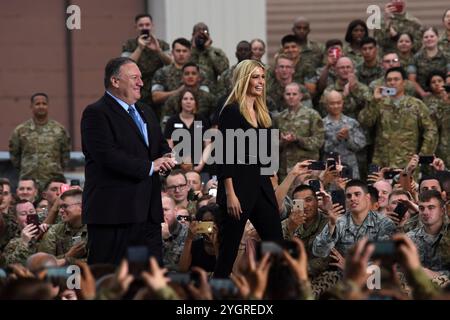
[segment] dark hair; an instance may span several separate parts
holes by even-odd
[[[171,177],[179,175],[182,175],[184,178],[187,184],[187,179],[185,174],[183,170],[179,169],[174,169],[176,170],[171,170],[169,174],[166,178],[165,183],[166,186],[167,184],[167,180],[170,176]]]
[[[47,283],[41,280],[34,278],[18,278],[17,280],[11,281],[6,282],[0,293],[0,300],[49,300],[53,299],[51,290],[51,286]]]
[[[422,183],[423,182],[427,180],[434,180],[438,181],[439,185],[442,191],[443,189],[444,191],[443,184],[442,185],[441,181],[437,176],[433,175],[428,175],[426,176],[422,176],[422,177],[419,182],[419,189],[420,191],[420,187]]]
[[[144,14],[139,14],[135,16],[134,21],[136,23],[137,23],[139,19],[146,17],[148,17],[152,22],[153,20],[153,19],[151,15],[147,13],[142,13]]]
[[[34,203],[29,200],[23,199],[18,199],[14,205],[14,207],[17,215],[17,206],[21,204],[30,203],[32,204],[35,209]]]
[[[445,85],[446,78],[446,74],[443,72],[439,70],[432,70],[429,74],[426,81],[426,84],[428,88],[431,88],[431,81],[434,76],[440,76],[443,80]]]
[[[361,47],[366,44],[374,44],[375,48],[377,45],[377,44],[376,40],[372,37],[364,37],[361,41],[360,45]]]
[[[38,187],[36,179],[33,178],[29,176],[24,176],[19,179],[19,184],[21,180],[22,181],[32,181],[35,188],[37,189]]]
[[[70,189],[61,194],[60,198],[63,200],[68,197],[81,197],[83,192],[79,189]]]
[[[370,185],[366,188],[368,188],[368,193],[370,194],[371,202],[374,203],[378,202],[379,200],[379,194],[377,189],[371,185]]]
[[[3,185],[9,185],[11,188],[11,183],[9,179],[7,178],[0,178],[0,184]]]
[[[294,35],[290,34],[289,35],[285,35],[281,40],[282,47],[283,46],[287,43],[289,43],[294,42],[300,46],[301,44],[300,40]]]
[[[398,41],[402,35],[407,35],[410,39],[411,43],[414,43],[414,39],[411,33],[405,32],[401,32],[403,33],[399,33],[392,39],[396,42],[398,42]]]
[[[112,59],[108,61],[107,65],[105,66],[104,81],[104,85],[105,89],[109,89],[111,82],[111,80],[110,80],[112,76],[118,76],[120,71],[121,66],[130,63],[135,63],[135,61],[127,57],[118,57]]]
[[[353,42],[352,41],[352,33],[353,29],[357,26],[361,26],[364,28],[366,37],[368,34],[368,29],[366,24],[363,20],[359,19],[358,19],[351,21],[348,25],[345,37],[345,41],[349,43]]]
[[[432,26],[425,26],[423,29],[422,36],[423,38],[423,34],[424,35],[426,31],[431,30],[437,35],[435,36],[439,36],[439,33],[436,27]]]
[[[405,69],[401,67],[391,67],[393,68],[389,68],[386,72],[384,78],[386,80],[389,73],[394,72],[399,72],[401,75],[403,80],[405,80],[407,79],[407,75]]]
[[[46,98],[47,102],[49,101],[48,95],[46,93],[40,92],[36,92],[38,93],[35,93],[32,95],[30,100],[32,104],[34,102],[34,98],[38,96],[42,96]]]
[[[443,17],[442,15],[442,20],[443,22],[447,13],[450,9],[450,8],[447,8],[444,12]]]
[[[312,195],[317,199],[316,195],[313,188],[310,185],[302,184],[300,185],[299,185],[294,189],[292,193],[292,196],[294,199],[294,195],[297,193],[307,190],[311,191]]]
[[[218,212],[219,206],[216,204],[208,204],[208,205],[200,207],[197,211],[195,217],[197,221],[202,221],[203,218],[206,213],[211,212],[213,216],[213,221],[215,221],[218,214]]]
[[[431,200],[432,198],[437,199],[441,207],[444,207],[445,203],[445,202],[442,198],[441,193],[436,190],[426,190],[419,194],[419,202],[427,202]]]
[[[192,45],[190,41],[185,38],[176,38],[172,43],[172,50],[174,49],[175,45],[176,44],[178,43],[179,44],[190,49],[191,49]]]
[[[327,50],[331,47],[338,45],[342,47],[343,47],[343,43],[342,42],[340,39],[329,39],[328,41],[327,39],[325,46],[326,46],[326,50]]]
[[[188,88],[184,88],[180,93],[178,96],[177,107],[178,105],[178,112],[181,112],[182,110],[182,100],[185,94],[186,93],[188,92],[192,94],[195,102],[196,104],[195,112],[197,112],[199,108],[199,101],[197,93],[192,90],[193,89]]]
[[[183,65],[182,70],[184,73],[185,68],[190,67],[194,67],[196,68],[198,72],[200,72],[200,68],[199,68],[198,64],[197,64],[193,62],[187,62],[187,63]]]
[[[67,182],[66,178],[62,175],[56,175],[52,177],[45,183],[43,190],[47,190],[51,183],[56,182],[65,183]]]
[[[349,188],[352,187],[360,187],[363,191],[365,194],[369,193],[368,186],[366,183],[361,180],[357,179],[352,179],[354,180],[351,180],[346,184],[345,191]]]

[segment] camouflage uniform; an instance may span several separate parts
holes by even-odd
[[[330,253],[333,247],[337,249],[344,257],[349,249],[364,236],[368,237],[369,241],[387,240],[395,231],[395,224],[387,217],[375,211],[369,211],[367,217],[361,225],[356,225],[353,221],[352,214],[348,212],[337,220],[333,235],[329,233],[329,228],[328,223],[314,241],[313,246],[313,255],[320,257],[327,257]]]
[[[220,75],[218,80],[217,82],[215,94],[217,98],[219,98],[230,94],[232,89],[232,83],[233,73],[236,66],[237,65],[233,65],[232,67],[226,70]]]
[[[429,75],[431,71],[438,70],[445,73],[450,72],[450,57],[446,57],[443,52],[439,50],[435,57],[429,58],[424,50],[420,50],[416,55],[415,53],[412,63],[408,66],[407,70],[408,74],[416,74],[416,80],[420,85],[423,89],[428,90],[426,82]]]
[[[328,218],[322,213],[318,211],[315,221],[305,228],[304,224],[299,225],[296,229],[293,234],[290,234],[288,230],[288,219],[282,220],[282,228],[283,236],[285,240],[291,240],[295,237],[303,241],[308,255],[308,272],[312,278],[316,276],[327,268],[329,264],[329,259],[318,258],[314,257],[312,253],[312,249],[313,243],[317,235],[321,232],[328,221]]]
[[[316,69],[315,73],[311,78],[307,79],[305,79],[305,83],[311,83],[317,85],[319,81],[320,77],[321,74],[325,67],[320,67]],[[327,86],[331,86],[334,85],[334,84],[337,79],[334,68],[330,68],[328,72],[327,85]]]
[[[405,80],[405,94],[411,96],[416,96],[416,90],[414,84],[409,80]],[[370,83],[369,87],[372,93],[373,93],[376,87],[380,86],[386,86],[385,82],[384,73],[381,77],[375,80]]]
[[[421,226],[407,233],[407,235],[415,244],[419,253],[421,263],[424,267],[434,271],[440,272],[442,275],[450,276],[450,233],[448,229],[448,224],[444,224],[442,227],[440,232],[436,235],[427,234],[423,226]]]
[[[424,98],[424,103],[429,107],[430,111],[432,117],[436,122],[439,134],[439,139],[436,151],[436,155],[444,161],[446,167],[450,169],[450,102],[445,102],[439,97],[433,95]]]
[[[364,108],[370,99],[371,101],[372,96],[368,87],[358,81],[356,87],[351,90],[349,94],[344,99],[344,106],[343,113],[348,116],[352,118],[357,119],[360,110]],[[327,114],[326,109],[326,96],[330,91],[335,90],[339,92],[343,95],[344,90],[344,86],[340,85],[337,80],[333,85],[328,86],[324,91],[319,103],[319,111],[324,118]]]
[[[407,164],[412,155],[418,153],[426,155],[430,155],[434,153],[437,142],[437,131],[435,123],[430,116],[430,112],[423,102],[416,98],[408,96],[404,96],[396,101],[389,97],[377,101],[373,100],[368,106],[359,113],[359,121],[362,126],[368,129],[375,127],[375,146],[373,162],[383,167],[404,168]]]
[[[141,101],[148,104],[152,104],[151,95],[151,91],[152,79],[156,71],[164,66],[164,62],[156,51],[145,47],[142,52],[137,62],[137,64],[142,74],[142,80],[144,85],[141,90]],[[122,47],[122,55],[126,55],[128,56],[134,52],[138,46],[137,38],[133,38],[135,39],[130,39],[125,42]],[[163,40],[157,39],[162,52],[168,52],[170,49],[169,45]]]
[[[407,13],[401,14],[396,14],[390,19],[391,23],[390,24],[399,34],[404,33],[408,33],[412,35],[414,40],[413,44],[413,48],[414,52],[420,49],[422,42],[422,34],[423,30],[421,22],[418,19]],[[378,45],[382,48],[384,52],[396,49],[396,41],[391,38],[389,28],[386,23],[382,18],[381,25],[381,29],[374,29],[374,37],[377,41]]]
[[[181,68],[179,69],[173,64],[171,64],[158,69],[155,73],[152,80],[151,92],[160,91],[172,91],[178,89],[182,84],[182,78],[183,72]],[[204,71],[200,70],[201,79],[205,79],[206,76]],[[200,82],[207,88],[207,82],[205,81]]]
[[[280,131],[280,133],[292,132],[295,136],[303,139],[303,145],[298,142],[293,142],[284,146],[280,144],[280,174],[282,177],[297,163],[309,159],[319,159],[319,151],[324,141],[324,129],[322,120],[320,116],[315,110],[301,106],[297,111],[291,111],[287,108],[279,114],[275,119],[276,126]]]
[[[215,111],[216,107],[216,100],[214,96],[208,92],[203,90],[203,87],[202,87],[196,91],[198,99],[198,109],[197,113],[202,115],[209,119],[209,116]],[[179,102],[179,94],[170,97],[165,103],[162,111],[162,115],[163,123],[165,117],[170,117],[180,112],[179,105],[178,100]]]
[[[351,46],[347,43],[344,43],[343,50],[343,56],[350,58],[355,66],[363,63],[364,61],[361,52],[354,51]]]
[[[364,84],[368,86],[371,82],[384,75],[384,70],[378,63],[373,67],[369,67],[364,63],[357,65],[356,69],[356,73],[359,81]]]
[[[349,167],[353,169],[353,178],[355,179],[359,178],[358,162],[357,161],[356,152],[365,147],[366,143],[366,137],[358,122],[354,119],[346,116],[342,114],[340,120],[336,121],[332,120],[328,115],[323,120],[325,131],[325,137],[324,152],[337,152],[341,158],[341,162],[346,164]],[[343,140],[338,140],[336,136],[339,130],[341,129],[346,126],[349,130],[349,139]]]
[[[9,141],[9,146],[11,161],[15,167],[20,170],[20,177],[26,176],[36,179],[40,188],[54,175],[63,175],[63,170],[68,164],[70,157],[70,139],[64,127],[59,123],[53,120],[49,120],[45,125],[36,125],[32,118],[15,128]]]
[[[188,234],[189,229],[189,225],[176,222],[175,230],[171,234],[171,236],[167,239],[163,239],[163,259],[164,267],[168,268],[169,271],[178,271],[179,260],[183,252],[185,241]]]
[[[9,242],[9,241],[13,239],[13,238],[20,237],[20,232],[19,227],[16,221],[14,214],[15,213],[0,214],[1,215],[0,219],[3,219],[3,222],[4,226],[3,231],[0,235],[0,252]]]
[[[322,65],[325,48],[323,44],[318,42],[307,40],[306,44],[301,46],[301,55],[300,53],[301,58],[304,62],[306,65],[311,66],[315,69],[316,69]]]
[[[267,83],[267,93],[266,91],[267,96],[271,98],[277,109],[269,111],[276,112],[284,111],[287,107],[284,100],[284,93],[285,87],[282,86],[279,81],[277,81],[273,76]],[[311,97],[308,91],[304,85],[298,83],[300,88],[301,93],[303,94],[302,100],[302,105],[309,108],[312,108],[312,102]]]
[[[305,84],[305,80],[309,79],[315,75],[316,66],[309,60],[305,60],[301,57],[300,59],[294,67],[293,83],[294,82],[298,82],[296,83]]]
[[[225,54],[220,48],[210,47],[203,50],[198,50],[196,47],[192,48],[191,61],[195,63],[204,70],[206,78],[211,87],[213,93],[215,92],[218,78],[223,72],[229,68],[229,61]]]
[[[440,35],[438,45],[439,48],[444,54],[445,55],[449,57],[450,55],[450,41],[448,37],[446,32],[445,31]]]
[[[83,242],[87,243],[87,226],[83,225],[76,229],[72,227],[67,223],[59,223],[51,226],[45,234],[41,242],[38,247],[38,251],[48,253],[53,255],[60,259],[64,258],[65,254],[75,245],[72,238],[80,236]],[[86,259],[85,255],[82,260]],[[71,258],[66,258],[66,259],[73,259]]]
[[[407,56],[402,55],[401,53],[397,52],[397,54],[399,58],[401,67],[405,70],[407,70],[407,67],[412,64],[413,64],[414,54],[411,53],[411,55]]]
[[[26,246],[19,235],[19,236],[15,238],[10,240],[10,241],[5,248],[3,252],[3,261],[0,262],[0,266],[2,264],[5,266],[18,263],[19,264],[25,265],[27,260],[29,256],[37,252],[37,243],[36,239],[32,239]]]

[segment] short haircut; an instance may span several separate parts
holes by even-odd
[[[24,199],[21,199],[17,200],[17,201],[14,206],[16,208],[15,212],[16,210],[16,214],[17,212],[17,206],[21,204],[30,203],[34,206],[32,207],[35,207],[33,203],[29,200]]]
[[[441,181],[438,176],[434,175],[429,175],[425,176],[422,176],[419,182],[419,190],[422,183],[423,182],[427,180],[437,180],[442,191],[444,190],[443,185]]]
[[[364,181],[358,179],[354,179],[352,180],[351,180],[346,184],[345,191],[349,188],[352,187],[360,187],[363,191],[365,194],[369,193],[368,186]]]
[[[371,185],[369,185],[368,188],[368,193],[370,194],[371,202],[373,203],[377,203],[379,200],[379,194],[377,189]]]
[[[54,182],[65,183],[67,182],[66,178],[62,175],[56,175],[52,177],[45,183],[43,190],[47,190],[49,188],[50,184]]]
[[[36,92],[38,93],[34,93],[31,97],[30,100],[32,104],[34,102],[34,98],[38,96],[42,96],[46,98],[47,102],[49,101],[48,95],[46,93],[40,92]]]
[[[343,44],[341,40],[339,39],[329,39],[328,41],[327,39],[325,46],[326,46],[326,50],[327,50],[332,47],[337,45],[341,47],[343,47]]]
[[[279,60],[282,59],[283,59],[287,60],[292,61],[286,54],[282,53],[280,53],[275,59],[275,66],[277,65]]]
[[[297,193],[307,190],[311,191],[312,195],[317,199],[316,194],[314,191],[314,189],[309,185],[301,184],[296,187],[292,193],[292,198]]]
[[[107,65],[105,66],[104,79],[104,85],[105,89],[109,88],[111,84],[111,80],[110,80],[112,76],[116,76],[117,77],[119,75],[121,66],[125,65],[126,64],[131,63],[135,64],[135,61],[127,57],[118,57],[112,59],[108,61]]]
[[[70,189],[66,191],[59,197],[63,200],[68,197],[82,197],[83,192],[79,189]]]
[[[372,37],[364,37],[361,41],[360,45],[361,47],[366,44],[374,44],[375,48],[377,45],[377,44],[376,40]]]
[[[401,75],[403,80],[405,80],[407,79],[407,75],[405,69],[401,67],[392,67],[387,70],[385,74],[385,80],[386,80],[389,73],[394,72],[399,72]]]
[[[353,42],[352,41],[352,32],[354,28],[358,26],[362,26],[364,28],[366,37],[368,34],[368,29],[366,24],[363,20],[359,19],[357,19],[352,21],[351,21],[348,26],[345,37],[345,41],[349,43]]]
[[[187,62],[187,63],[183,65],[182,70],[184,73],[185,68],[190,67],[195,67],[200,74],[200,69],[198,65],[199,64],[197,64],[193,62]]]
[[[135,16],[134,21],[136,24],[141,18],[148,17],[152,22],[153,20],[153,19],[151,15],[147,13],[141,13],[143,14],[139,14]]]
[[[290,43],[293,42],[300,46],[301,46],[301,42],[300,41],[295,35],[289,34],[290,35],[286,35],[281,39],[281,43],[283,47],[286,43]]]
[[[19,181],[19,185],[20,183],[20,181],[32,181],[35,188],[37,189],[38,187],[36,179],[33,178],[28,176],[24,176],[20,178]]]
[[[9,179],[7,178],[0,178],[0,185],[7,185],[11,187],[11,183]]]
[[[404,195],[410,200],[412,200],[412,196],[411,196],[410,192],[403,190],[394,190],[389,194],[388,199],[389,202],[390,200],[393,196],[397,196]]]
[[[431,200],[432,198],[437,199],[441,207],[443,207],[445,206],[445,202],[442,198],[441,193],[436,190],[426,190],[419,194],[419,202],[427,202]]]
[[[192,45],[190,41],[185,38],[176,38],[172,43],[172,49],[176,48],[175,47],[175,44],[179,44],[187,48],[191,49]]]
[[[185,174],[183,170],[179,169],[175,169],[175,170],[170,171],[169,175],[167,176],[165,181],[165,185],[167,185],[167,180],[170,176],[171,177],[179,175],[182,175],[184,178],[187,184],[187,179]]]

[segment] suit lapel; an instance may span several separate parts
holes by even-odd
[[[148,148],[151,149],[151,141],[152,141],[151,137],[155,137],[156,131],[155,133],[155,128],[152,124],[152,120],[150,116],[146,111],[145,113],[145,109],[140,103],[136,103],[135,106],[137,110],[141,116],[144,120],[146,124],[147,130],[147,139],[149,143]]]
[[[130,125],[132,129],[139,138],[142,143],[147,147],[146,143],[139,129],[129,114],[124,110],[122,106],[117,103],[114,99],[107,94],[104,95],[105,99],[108,106],[116,113],[123,118],[125,122],[126,122]]]

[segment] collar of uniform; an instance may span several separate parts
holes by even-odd
[[[375,225],[375,220],[376,214],[374,211],[370,210],[369,211],[367,215],[362,224],[358,226],[358,228],[362,228],[364,226],[373,228]],[[353,221],[351,212],[348,212],[346,228],[348,231],[351,227],[352,226],[357,226]]]
[[[69,234],[77,233],[79,232],[83,233],[87,233],[87,226],[86,224],[80,225],[82,226],[78,228],[74,228],[69,225],[69,223],[64,223],[64,233]]]

